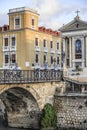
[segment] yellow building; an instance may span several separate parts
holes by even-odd
[[[38,27],[38,18],[39,14],[34,10],[26,7],[22,7],[20,8],[10,9],[8,14],[9,16],[9,26],[6,25],[2,27],[0,27],[0,68],[3,69],[13,69],[16,67],[20,68],[18,69],[26,70],[39,68],[42,69],[46,68],[50,69],[54,68],[59,69],[61,66],[61,33],[57,31],[53,31],[52,29],[47,29],[44,27]]]

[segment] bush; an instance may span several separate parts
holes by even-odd
[[[56,128],[57,124],[57,119],[56,112],[54,106],[50,105],[52,104],[47,103],[44,107],[41,121],[41,127],[44,128],[50,128],[48,127]]]
[[[76,75],[80,75],[80,73],[76,73]]]
[[[73,73],[70,75],[74,76],[76,74]]]

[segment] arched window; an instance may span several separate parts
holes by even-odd
[[[76,40],[75,47],[75,54],[76,56],[75,55],[76,59],[81,59],[82,57],[82,47],[81,40],[77,39],[79,40]]]
[[[81,41],[80,40],[76,40],[76,53],[81,53],[82,51]]]

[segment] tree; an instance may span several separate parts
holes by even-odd
[[[41,127],[44,128],[50,128],[48,127],[56,128],[57,124],[57,119],[56,112],[54,106],[50,105],[52,104],[47,103],[44,107],[41,121]]]

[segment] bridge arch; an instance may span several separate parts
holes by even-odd
[[[38,101],[39,97],[39,96],[36,91],[29,86],[23,86],[25,85],[21,86],[22,85],[18,86],[14,85],[13,86],[9,85],[9,87],[8,87],[2,91],[0,92],[0,96],[1,100],[4,104],[6,111],[7,118],[8,122],[8,125],[14,127],[22,127],[26,128],[30,127],[31,129],[31,126],[34,128],[38,127],[38,122],[37,118],[39,117],[36,117],[40,111],[39,105],[37,101]],[[16,119],[18,119],[18,122],[16,122]],[[35,122],[33,121],[36,120]]]
[[[6,85],[1,85],[0,88],[0,95],[6,91],[12,88],[18,88],[23,89],[27,91],[32,94],[32,95],[35,99],[38,105],[39,109],[41,109],[40,97],[37,91],[33,88],[31,84],[27,85],[28,84],[16,84],[18,85],[14,84],[12,85],[10,84]]]

